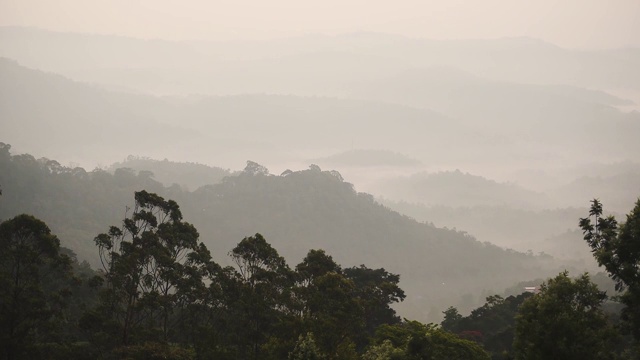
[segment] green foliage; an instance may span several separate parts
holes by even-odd
[[[313,333],[310,332],[305,335],[300,335],[293,351],[289,353],[288,360],[320,360],[325,359],[316,345],[314,338]]]
[[[301,263],[296,266],[296,271],[302,281],[311,281],[316,278],[330,272],[342,273],[341,267],[334,261],[332,257],[323,250],[315,250],[311,249]]]
[[[514,337],[515,317],[521,304],[533,294],[527,292],[516,296],[510,296],[506,298],[496,295],[487,297],[484,305],[472,311],[470,315],[464,317],[459,314],[456,308],[450,307],[444,312],[445,317],[441,325],[444,330],[454,333],[463,338],[474,341],[480,344],[496,358],[500,357],[511,352]]]
[[[398,323],[399,319],[389,305],[404,300],[404,293],[398,286],[399,276],[388,272],[383,269],[370,269],[364,266],[343,269],[328,255],[322,250],[311,250],[296,268],[298,284],[295,289],[296,298],[300,300],[300,309],[305,327],[316,334],[320,348],[331,357],[341,349],[344,353],[341,357],[349,357],[351,343],[360,351],[367,344],[369,336],[373,335],[377,325]]]
[[[394,347],[391,341],[387,339],[380,344],[371,346],[362,356],[362,360],[402,360],[407,359],[405,350],[401,348]]]
[[[613,216],[603,216],[603,207],[599,200],[594,199],[590,208],[589,217],[580,219],[580,226],[583,231],[585,240],[591,248],[594,256],[600,265],[604,267],[616,284],[616,290],[624,291],[619,298],[625,306],[622,312],[622,318],[625,322],[627,329],[632,333],[636,340],[640,341],[640,199],[638,199],[633,210],[627,215],[625,223],[619,224]]]
[[[196,358],[194,351],[176,346],[162,343],[150,342],[146,342],[139,345],[132,345],[118,348],[113,351],[114,355],[115,355],[122,359],[133,360],[191,360]]]
[[[613,350],[612,341],[616,334],[602,310],[601,306],[606,297],[589,278],[588,274],[584,274],[575,280],[571,279],[566,271],[556,277],[541,285],[540,292],[524,301],[520,307],[516,319],[516,327],[514,345],[514,353],[518,359],[610,359]]]
[[[264,355],[261,353],[262,347],[277,330],[278,325],[289,322],[291,315],[287,310],[290,305],[290,294],[293,284],[293,273],[284,260],[272,246],[259,233],[254,236],[245,238],[229,253],[238,270],[231,278],[227,291],[231,297],[227,300],[237,326],[235,329],[240,338],[239,350],[243,357],[248,358],[259,359]]]
[[[376,359],[376,355],[380,359],[435,360],[457,359],[490,360],[489,354],[479,345],[472,341],[463,339],[432,324],[425,325],[415,321],[406,321],[400,324],[380,326],[374,339],[375,345],[369,348],[366,354],[369,358]]]
[[[411,338],[408,344],[408,351],[409,355],[416,359],[445,360],[489,360],[490,356],[481,346],[472,341],[460,338],[455,335],[438,328],[430,328],[427,333]]]
[[[7,359],[25,358],[34,348],[34,344],[50,339],[54,334],[70,295],[71,279],[71,261],[68,256],[61,254],[59,239],[50,230],[45,223],[29,215],[19,215],[0,224],[0,290],[0,340],[2,356]]]
[[[184,222],[178,205],[172,200],[166,201],[158,195],[143,191],[135,193],[136,205],[130,217],[124,219],[122,229],[112,226],[108,233],[98,235],[95,239],[103,266],[105,284],[100,305],[92,315],[94,320],[102,319],[101,326],[114,329],[118,335],[112,343],[128,346],[144,340],[167,341],[172,338],[177,320],[188,313],[187,305],[202,302],[202,295],[206,293],[205,278],[217,271],[218,266],[212,262],[207,248],[198,241],[198,232],[191,224]]]
[[[396,274],[392,274],[388,272],[383,268],[377,269],[370,269],[363,265],[356,267],[348,268],[344,270],[345,276],[354,282],[356,296],[361,299],[361,304],[364,310],[365,326],[368,335],[372,335],[377,327],[383,324],[391,324],[400,322],[400,318],[396,315],[395,310],[390,307],[391,304],[402,302],[405,298],[405,293],[398,285],[400,280],[400,276]]]

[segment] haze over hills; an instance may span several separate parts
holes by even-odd
[[[523,37],[488,40],[437,41],[374,33],[355,33],[336,36],[311,35],[303,37],[266,41],[190,42],[154,41],[112,36],[53,32],[30,28],[2,27],[0,31],[0,56],[14,58],[27,66],[55,72],[80,80],[159,94],[180,94],[199,93],[216,95],[261,92],[308,95],[344,95],[344,86],[351,83],[385,77],[406,69],[421,67],[449,66],[494,80],[541,84],[562,84],[603,89],[639,89],[640,77],[635,66],[640,60],[640,49],[622,49],[591,51],[568,50],[537,40]]]
[[[472,360],[577,358],[582,359],[632,358],[640,347],[640,247],[640,157],[640,1],[607,2],[408,0],[390,2],[273,0],[269,2],[152,1],[0,0],[0,290],[0,358],[100,359],[149,358],[238,360],[323,359]]]
[[[351,147],[354,143],[364,146],[406,149],[411,152],[423,152],[424,148],[445,146],[442,133],[461,131],[460,148],[451,154],[460,157],[466,150],[462,138],[473,138],[462,129],[452,128],[450,119],[431,111],[360,100],[268,95],[249,95],[182,100],[112,92],[55,75],[27,69],[5,59],[0,62],[0,75],[4,80],[1,85],[3,112],[3,130],[7,137],[16,139],[16,148],[33,149],[38,154],[45,154],[41,149],[56,148],[54,155],[64,161],[84,162],[92,158],[103,163],[110,163],[124,158],[130,154],[204,162],[197,157],[201,156],[219,167],[248,158],[281,163],[336,149]],[[86,159],[77,159],[77,146],[82,146]],[[46,131],[36,131],[41,124]],[[441,129],[438,134],[430,132],[434,129]]]
[[[31,213],[47,222],[59,236],[63,245],[77,252],[81,258],[96,264],[97,254],[92,239],[111,225],[118,225],[132,201],[132,190],[144,188],[177,201],[186,219],[194,224],[199,231],[202,239],[218,262],[228,262],[227,252],[243,237],[260,232],[291,262],[298,262],[310,248],[323,248],[338,261],[354,266],[374,262],[392,272],[402,274],[401,284],[410,297],[400,309],[411,316],[423,318],[438,316],[441,308],[462,292],[469,293],[475,301],[482,302],[482,291],[499,291],[522,280],[553,274],[561,265],[547,256],[534,256],[505,250],[491,244],[479,242],[467,234],[418,222],[376,203],[371,195],[357,192],[336,173],[315,167],[278,176],[269,175],[266,169],[252,162],[240,174],[228,176],[222,183],[204,186],[193,192],[184,191],[179,187],[166,187],[152,179],[150,172],[137,173],[129,169],[117,169],[113,175],[102,170],[87,172],[80,168],[65,168],[54,161],[38,160],[28,155],[11,155],[7,146],[3,144],[0,176],[3,192],[0,218],[6,219],[23,212]],[[454,269],[449,264],[458,264]]]
[[[561,108],[534,117],[522,116],[516,121],[509,121],[506,115],[500,121],[483,120],[492,113],[484,113],[482,118],[453,118],[428,110],[364,100],[354,100],[320,97],[257,95],[187,98],[164,98],[107,91],[90,85],[74,82],[62,77],[27,69],[7,60],[2,60],[2,75],[3,124],[5,133],[17,139],[14,146],[43,154],[45,148],[57,148],[52,155],[62,160],[84,163],[91,158],[97,163],[111,163],[132,154],[206,163],[217,166],[230,166],[251,158],[286,168],[290,163],[353,148],[374,148],[399,151],[430,166],[456,167],[476,171],[480,169],[498,170],[518,165],[525,159],[530,167],[550,167],[569,162],[622,160],[639,146],[634,135],[640,126],[639,115],[634,113],[625,114],[610,107],[581,101],[570,107],[570,112],[580,111],[576,115],[566,116]],[[85,159],[79,159],[71,148],[75,143],[84,147]],[[213,157],[191,158],[202,152],[193,149],[202,149],[217,156]],[[81,137],[65,130],[76,125]],[[44,136],[45,132],[35,131],[40,125],[55,137]],[[492,111],[502,111],[496,97]],[[516,108],[505,105],[514,117]],[[589,119],[579,116],[580,112],[589,113]],[[126,124],[128,131],[122,131],[120,124]],[[142,130],[146,137],[136,137]],[[590,113],[589,108],[601,109]]]
[[[623,213],[628,211],[638,190],[635,182],[638,114],[621,112],[612,107],[625,101],[606,93],[565,86],[540,86],[489,81],[460,71],[417,71],[432,77],[426,80],[420,76],[406,78],[400,84],[414,84],[417,89],[375,86],[376,91],[388,91],[399,96],[404,92],[411,96],[390,98],[384,101],[258,94],[223,96],[161,97],[108,90],[53,74],[26,68],[8,58],[0,60],[0,99],[3,137],[13,140],[15,149],[58,159],[64,164],[80,164],[91,169],[96,164],[104,168],[133,154],[146,157],[203,163],[211,166],[233,167],[249,158],[268,165],[279,173],[288,168],[301,168],[312,162],[337,169],[359,189],[386,198],[448,207],[505,206],[526,211],[570,207],[583,207],[590,198],[599,197],[614,210]],[[510,236],[495,234],[461,220],[459,224],[447,222],[441,224],[467,231],[487,241],[522,250],[555,252],[542,242],[558,232],[546,231],[544,236],[507,240]],[[118,164],[140,170],[151,170],[167,187],[176,182],[193,190],[203,185],[219,182],[223,174],[193,180],[179,171],[169,174],[151,164]],[[431,173],[450,174],[453,178],[429,183],[418,181],[424,171]],[[412,162],[403,161],[405,167],[387,166],[400,160],[396,155],[386,161],[383,154],[405,154]],[[473,172],[471,184],[450,171],[455,168]],[[578,179],[592,174],[604,178],[598,183]],[[454,112],[455,118],[427,109],[430,104],[442,111]],[[349,151],[333,156],[353,147],[381,150],[377,152]],[[442,218],[442,214],[425,217],[407,213],[426,221]],[[472,94],[445,97],[456,89]],[[515,99],[513,104],[501,102],[502,96]],[[426,101],[409,104],[412,95]],[[607,165],[607,159],[617,159],[619,166]],[[530,186],[534,191],[519,186],[514,180]],[[567,228],[575,226],[574,221],[566,221]],[[552,105],[544,112],[540,104]]]
[[[446,205],[454,207],[460,207],[508,205],[518,208],[542,208],[551,201],[543,195],[520,187],[515,184],[501,183],[456,170],[451,172],[425,173],[414,174],[408,177],[392,179],[382,184],[379,193],[384,194],[391,199],[399,200],[412,201],[429,205]]]
[[[130,167],[141,174],[150,170],[165,187],[176,183],[203,196],[224,184],[221,180],[247,159],[267,164],[277,172],[304,167],[311,162],[337,169],[358,188],[385,199],[416,203],[415,208],[388,203],[417,219],[459,229],[500,245],[562,255],[544,241],[572,231],[575,222],[562,214],[564,210],[547,210],[564,220],[517,239],[512,231],[496,232],[478,224],[511,214],[524,225],[526,217],[549,220],[544,209],[583,207],[591,197],[600,197],[620,214],[628,211],[633,193],[637,192],[635,166],[639,152],[640,113],[622,110],[635,102],[606,92],[608,86],[634,90],[637,83],[631,64],[639,56],[636,50],[573,51],[527,38],[469,41],[432,41],[380,34],[363,33],[334,36],[314,36],[259,42],[196,42],[146,41],[125,37],[50,32],[36,29],[0,27],[0,55],[18,60],[0,59],[1,134],[19,150],[58,159],[64,164],[109,168]],[[286,237],[278,226],[265,220],[261,229]],[[464,213],[477,210],[477,223]],[[149,159],[172,159],[160,163]],[[581,254],[567,259],[585,259]]]
[[[154,179],[166,186],[179,185],[185,190],[194,190],[202,186],[221,182],[224,177],[231,175],[229,170],[197,163],[184,163],[172,161],[165,159],[161,161],[148,158],[138,157],[130,155],[124,161],[111,164],[108,169],[111,173],[121,169],[131,169],[138,173],[151,172]]]

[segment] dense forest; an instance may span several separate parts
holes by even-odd
[[[419,320],[440,321],[442,307],[457,305],[465,312],[482,303],[487,295],[498,293],[520,281],[550,276],[566,268],[573,271],[582,271],[583,267],[557,261],[549,256],[522,253],[479,242],[465,232],[435,227],[429,223],[421,223],[382,206],[369,194],[359,193],[335,171],[323,171],[313,164],[307,171],[286,171],[280,175],[271,175],[266,168],[250,161],[241,173],[225,177],[223,181],[188,191],[177,185],[167,187],[153,179],[153,173],[123,168],[110,172],[98,169],[91,171],[63,166],[52,160],[36,159],[29,155],[11,155],[9,145],[3,145],[0,163],[0,180],[5,191],[0,209],[0,218],[5,219],[23,213],[32,214],[46,222],[65,245],[96,268],[100,263],[91,239],[109,225],[118,223],[133,203],[130,195],[143,189],[177,201],[186,217],[196,226],[215,260],[224,265],[231,264],[226,254],[237,240],[251,234],[262,233],[291,262],[297,262],[304,257],[308,249],[321,248],[334,256],[339,263],[354,266],[362,264],[376,264],[402,276],[401,286],[411,295],[397,307],[405,315]]]
[[[65,359],[371,359],[637,359],[640,322],[638,286],[640,199],[624,223],[604,214],[602,204],[596,200],[580,223],[586,244],[616,285],[613,293],[602,292],[587,273],[572,279],[567,271],[548,274],[554,259],[511,252],[477,241],[462,233],[414,221],[377,204],[371,195],[358,193],[336,171],[323,171],[314,164],[307,170],[271,175],[265,167],[249,161],[244,171],[191,192],[179,186],[166,187],[154,180],[151,172],[120,168],[112,172],[63,167],[55,161],[11,154],[8,144],[2,144],[0,158],[1,209],[0,241],[2,301],[0,316],[4,359],[36,358]],[[553,277],[536,283],[535,294],[521,291],[507,297],[494,292],[465,317],[453,301],[445,306],[426,296],[437,287],[442,299],[461,298],[473,282],[492,276],[494,284],[514,285],[517,279],[534,278],[534,274]],[[444,317],[440,325],[400,317],[395,310],[423,287],[417,307],[438,306]],[[236,237],[236,245],[218,239],[246,229],[238,224],[252,219],[251,227],[264,227],[265,231]],[[386,257],[405,257],[404,266],[388,268]],[[499,275],[495,262],[512,270],[510,276]],[[282,218],[287,227],[269,226],[274,218]],[[278,250],[291,239],[284,257]],[[318,235],[324,239],[323,247],[316,246]],[[346,258],[360,263],[344,265]],[[464,267],[458,277],[454,266]],[[383,238],[395,239],[386,247]],[[49,222],[61,231],[50,230]],[[288,265],[297,257],[296,266]]]

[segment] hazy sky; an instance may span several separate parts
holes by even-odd
[[[370,31],[394,33],[436,39],[467,38],[493,38],[511,36],[528,36],[542,39],[562,46],[576,48],[593,48],[629,46],[640,47],[640,0],[437,0],[384,0],[262,0],[256,1],[238,0],[0,0],[0,25],[34,26],[54,30],[114,34],[146,38],[181,39],[258,39],[293,36],[311,33],[335,34],[358,31]]]

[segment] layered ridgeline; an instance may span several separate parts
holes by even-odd
[[[457,144],[450,152],[451,156],[464,157],[466,139],[472,138],[471,134],[451,126],[448,118],[431,111],[369,101],[283,95],[245,95],[218,97],[167,98],[115,92],[53,74],[26,68],[9,59],[0,59],[0,112],[2,133],[15,148],[58,159],[63,162],[96,163],[108,164],[134,153],[155,158],[169,158],[223,165],[235,165],[249,158],[260,161],[287,161],[314,156],[355,145],[373,148],[401,150],[417,146],[427,154],[431,148]],[[444,140],[445,134],[456,135],[456,141]]]
[[[487,243],[481,243],[464,233],[419,222],[390,210],[376,202],[371,195],[359,193],[335,171],[324,171],[313,165],[307,170],[271,175],[266,168],[250,161],[243,172],[225,178],[221,183],[204,186],[192,192],[185,191],[179,186],[166,187],[153,179],[150,172],[136,172],[130,169],[119,169],[112,173],[99,169],[89,172],[81,168],[67,168],[52,160],[36,159],[29,155],[11,155],[9,146],[3,144],[0,155],[0,182],[3,192],[0,209],[0,218],[5,219],[20,213],[29,213],[44,220],[59,237],[63,245],[77,252],[79,258],[97,264],[97,254],[93,240],[98,233],[106,231],[110,225],[118,225],[126,213],[134,191],[144,189],[178,201],[186,220],[194,224],[216,260],[223,264],[228,261],[227,253],[241,238],[260,232],[291,263],[298,263],[309,249],[324,249],[338,261],[346,266],[375,263],[393,273],[401,274],[401,287],[407,292],[407,299],[399,308],[402,315],[422,319],[439,316],[442,309],[452,304],[459,304],[462,293],[466,308],[482,302],[486,293],[494,293],[523,280],[544,277],[557,272],[559,267],[552,258],[509,251]]]
[[[489,40],[461,40],[443,41],[409,38],[398,35],[374,33],[357,33],[334,36],[313,35],[265,41],[181,42],[137,39],[115,36],[56,32],[30,28],[0,27],[0,56],[13,58],[29,66],[56,72],[79,80],[107,84],[114,87],[149,93],[187,93],[230,94],[261,92],[335,95],[348,91],[349,86],[376,77],[388,77],[404,70],[436,66],[448,66],[488,78],[516,83],[563,84],[594,88],[638,89],[640,78],[637,70],[640,54],[639,49],[571,50],[531,38],[508,38]]]
[[[4,58],[0,62],[0,101],[3,135],[18,149],[68,162],[109,164],[132,153],[155,158],[169,158],[228,166],[233,166],[247,159],[280,164],[307,159],[316,159],[351,148],[386,150],[403,154],[433,168],[458,168],[476,172],[486,169],[545,169],[589,161],[606,163],[628,159],[640,150],[635,134],[640,133],[640,113],[622,111],[615,107],[626,102],[607,94],[578,88],[498,83],[452,71],[420,70],[420,76],[390,75],[390,80],[374,80],[364,89],[382,93],[370,94],[353,90],[353,97],[300,96],[297,92],[265,88],[264,93],[250,93],[222,96],[199,96],[161,97],[110,91],[98,86],[73,81],[64,77],[27,68]],[[411,102],[401,101],[409,98],[408,93],[416,98]]]

